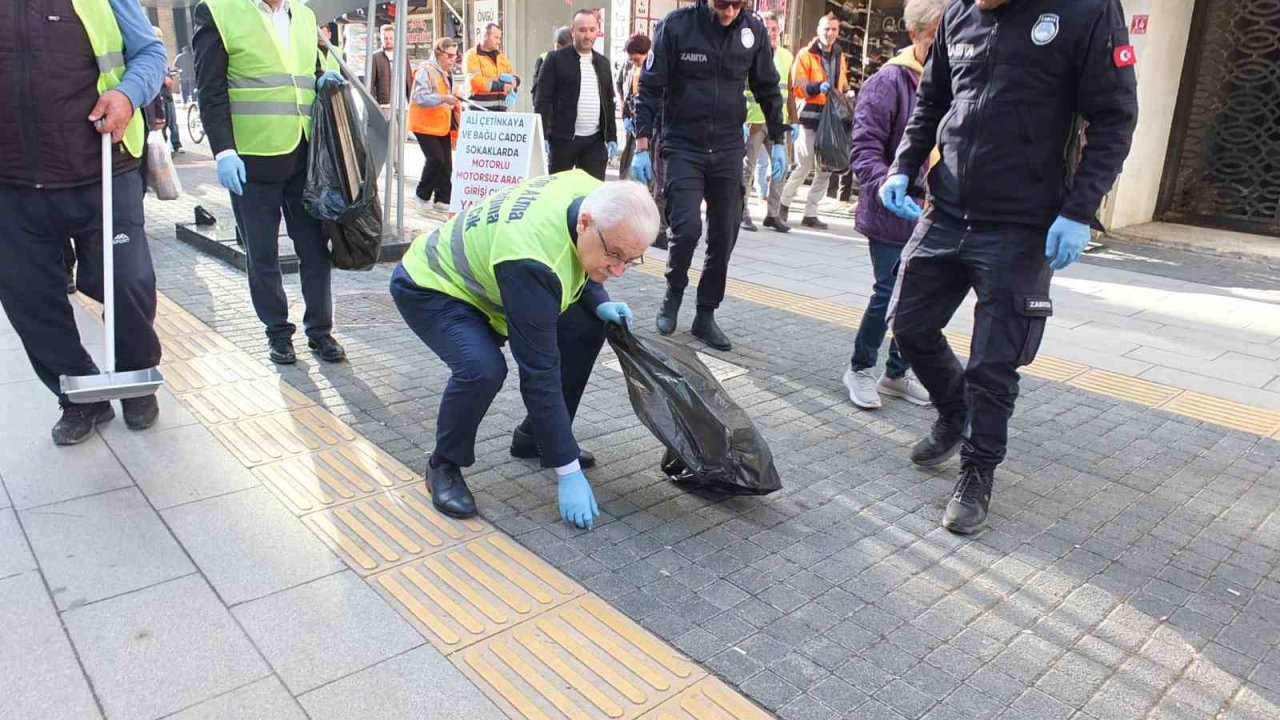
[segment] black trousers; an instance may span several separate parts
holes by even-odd
[[[77,283],[80,290],[99,302],[103,301],[101,202],[101,183],[68,189],[48,190],[0,185],[0,301],[40,380],[57,396],[62,406],[70,403],[60,392],[59,376],[95,375],[99,370],[81,343],[70,300],[66,292],[67,272],[65,249],[67,238],[73,239],[78,262]],[[155,275],[144,226],[143,193],[140,175],[133,171],[114,176],[113,207],[116,344],[117,371],[146,369],[160,364],[161,347],[153,328],[156,309]]]
[[[474,465],[477,428],[506,379],[507,361],[500,348],[507,339],[495,332],[482,312],[473,306],[444,294],[419,287],[411,280],[402,266],[397,266],[392,275],[390,291],[406,323],[450,369],[451,375],[440,401],[436,426],[435,455],[461,467]],[[575,303],[558,318],[558,340],[562,392],[570,420],[574,418],[605,337],[604,323],[589,312],[579,303]],[[530,420],[520,423],[528,430]]]
[[[892,327],[900,352],[926,387],[941,417],[968,417],[962,448],[962,462],[991,469],[1005,459],[1007,428],[1019,390],[1018,367],[1034,361],[1052,305],[1049,295],[1052,272],[1043,253],[1047,228],[1001,224],[968,224],[934,210],[920,222],[902,254],[899,278],[890,307]],[[962,366],[941,332],[972,287],[978,297],[967,365]]]
[[[425,201],[434,201],[446,204],[450,203],[451,193],[452,152],[450,135],[436,136],[419,133],[414,133],[424,155],[425,161],[421,177],[416,190],[417,197]]]
[[[697,309],[715,310],[723,300],[729,260],[738,235],[743,202],[742,165],[745,152],[741,149],[706,153],[667,149],[664,155],[666,163],[666,211],[672,234],[666,277],[668,289],[682,293],[689,283],[688,272],[696,246],[702,234],[701,204],[705,198],[707,207],[707,243],[703,272],[698,286]]]
[[[599,180],[604,180],[608,160],[606,143],[603,133],[598,132],[590,136],[576,136],[571,140],[550,140],[549,173],[555,173],[576,168],[580,168]]]
[[[302,192],[306,177],[306,161],[300,160],[289,177],[279,182],[250,181],[243,184],[243,196],[231,195],[233,210],[246,247],[249,291],[252,303],[269,339],[290,338],[297,328],[289,322],[287,297],[283,285],[279,259],[278,232],[282,211],[288,233],[298,257],[302,292],[305,302],[304,323],[306,335],[311,339],[331,334],[333,322],[331,290],[331,255],[319,221],[308,214],[302,206]],[[306,158],[306,143],[298,150]]]

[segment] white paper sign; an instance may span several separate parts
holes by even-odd
[[[473,7],[473,15],[475,24],[473,36],[473,40],[477,40],[481,38],[481,34],[488,23],[499,24],[498,5],[498,0],[475,0]]]
[[[459,213],[493,193],[546,173],[540,115],[533,113],[488,112],[476,110],[462,113],[452,177],[451,212]]]

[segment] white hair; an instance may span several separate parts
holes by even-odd
[[[607,232],[614,229],[628,231],[628,235],[636,241],[643,239],[647,243],[657,236],[659,228],[659,217],[657,208],[648,187],[637,182],[627,180],[605,182],[584,199],[581,207],[601,229]]]
[[[932,29],[942,15],[949,0],[907,0],[904,9],[904,23],[909,31],[917,34],[926,32]]]

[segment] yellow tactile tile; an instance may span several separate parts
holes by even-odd
[[[154,322],[154,328],[158,335],[163,338],[192,333],[208,333],[212,330],[189,313],[174,313],[158,314]]]
[[[791,311],[812,318],[850,327],[856,327],[861,321],[863,311],[826,302],[816,301],[798,304]]]
[[[384,493],[304,517],[304,522],[309,526],[354,569],[362,574],[371,574],[473,539],[490,531],[491,527],[479,520],[456,520],[434,510],[424,484]]]
[[[1056,358],[1041,355],[1031,364],[1024,367],[1021,371],[1033,376],[1052,381],[1063,382],[1080,375],[1090,369],[1086,365]]]
[[[274,379],[263,379],[214,386],[182,395],[183,399],[194,414],[206,425],[215,425],[273,414],[315,405],[309,398],[282,381]]]
[[[161,361],[170,388],[175,393],[186,393],[226,384],[271,377],[270,371],[250,359],[248,355],[240,352],[230,352],[194,357],[188,360]]]
[[[254,472],[270,490],[296,514],[301,515],[335,506],[421,480],[415,473],[391,456],[363,438],[320,452],[257,467]]]
[[[1194,392],[1187,391],[1181,393],[1163,405],[1163,409],[1193,418],[1210,422],[1246,432],[1266,436],[1280,433],[1280,412],[1262,409]]]
[[[584,591],[556,569],[501,534],[490,534],[373,577],[374,586],[442,652],[448,654],[498,633],[580,595]]]
[[[211,427],[213,434],[245,465],[251,467],[340,445],[357,439],[356,435],[343,423],[327,411],[318,407],[310,407]]]
[[[513,717],[551,720],[561,718],[638,718],[704,677],[705,672],[594,596],[584,596],[454,655],[453,662],[480,684],[492,698]]]
[[[1093,368],[1069,380],[1067,384],[1101,394],[1137,403],[1149,407],[1157,407],[1169,401],[1182,392],[1180,389],[1096,368]]]
[[[753,704],[716,677],[707,677],[665,702],[659,707],[643,716],[643,720],[768,720],[774,716]]]
[[[163,356],[166,361],[181,360],[189,360],[195,357],[211,355],[221,353],[238,352],[238,348],[220,335],[210,332],[174,335],[161,335],[161,341],[163,352]]]

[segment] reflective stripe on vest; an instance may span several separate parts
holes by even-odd
[[[87,34],[99,72],[97,88],[100,95],[118,86],[125,75],[124,45],[119,26],[108,0],[72,0],[73,7]],[[145,129],[141,108],[135,110],[125,130],[123,141],[126,151],[135,158],[141,157],[145,144]]]
[[[304,138],[310,139],[312,106],[315,98],[315,71],[319,56],[318,34],[314,13],[302,2],[291,3],[288,48],[282,41],[275,27],[255,3],[248,0],[205,0],[228,54],[228,95],[236,151],[242,155],[259,156],[277,156],[292,152]]]

